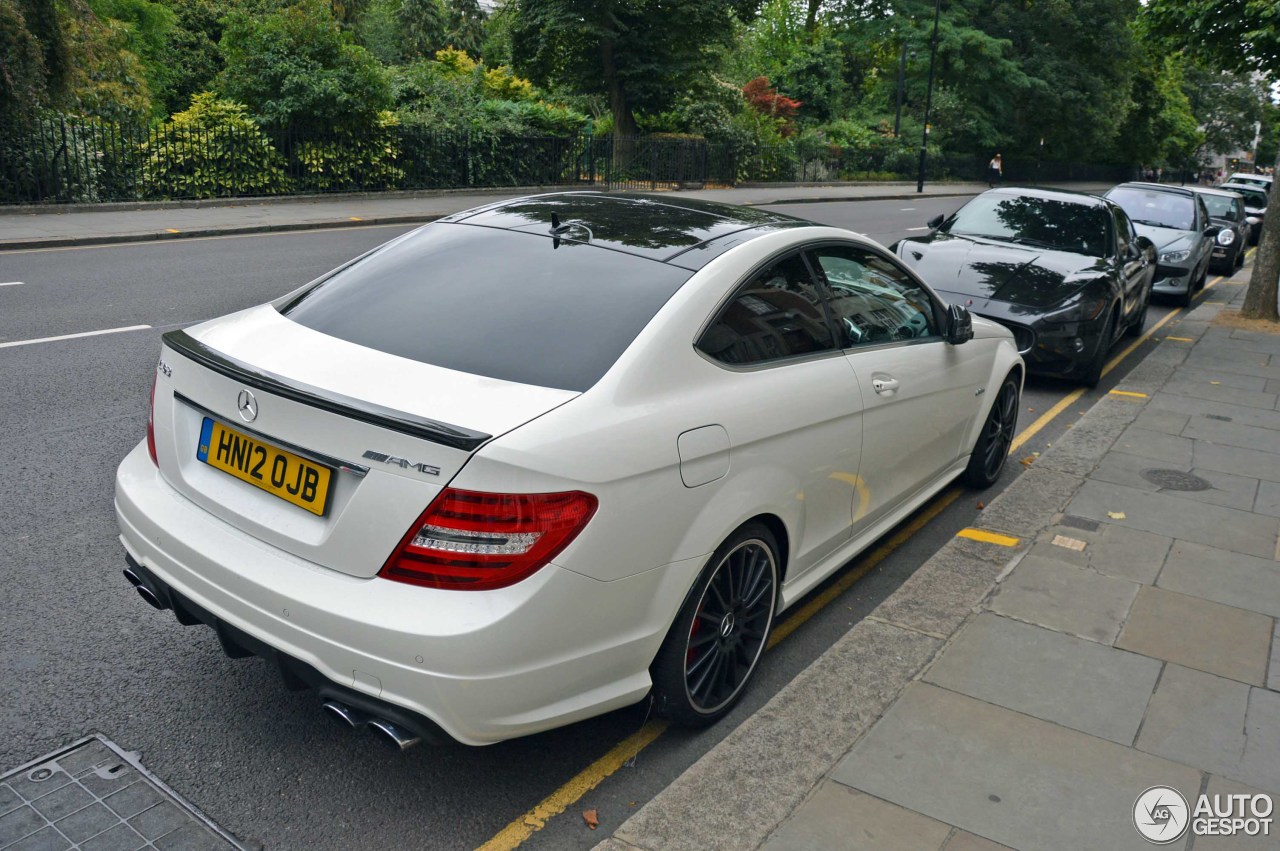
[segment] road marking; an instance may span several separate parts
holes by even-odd
[[[907,228],[906,231],[920,231],[929,230],[928,226],[922,227]]]
[[[1005,547],[1016,547],[1020,542],[1019,538],[1004,535],[973,528],[966,528],[958,532],[956,537],[964,538]]]
[[[901,208],[900,211],[914,211],[917,209],[915,208]]]
[[[180,230],[171,228],[167,228],[164,230],[168,233],[171,233],[176,234],[181,232]]]
[[[16,347],[56,341],[127,332],[148,329],[153,326],[143,324],[117,328],[32,339],[0,343],[0,348]]]
[[[0,287],[15,286],[21,286],[25,282],[17,281],[12,282],[4,282],[0,283]]]
[[[1109,395],[1114,395],[1126,397],[1141,398],[1148,398],[1148,394],[1138,392],[1118,390],[1119,389],[1113,389],[1109,391]]]
[[[1190,338],[1178,336],[1167,336],[1163,339],[1168,340],[1182,342],[1195,342],[1194,338]]]
[[[545,825],[548,820],[561,813],[609,776],[613,774],[666,731],[669,725],[664,721],[649,721],[638,731],[625,739],[533,808],[512,822],[500,832],[482,845],[476,851],[512,851]]]

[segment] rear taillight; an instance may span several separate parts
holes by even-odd
[[[158,379],[158,375],[153,381],[153,385],[151,391],[146,433],[147,445],[150,457],[154,464],[158,467],[158,461],[156,447],[154,428],[155,399],[156,385]]]
[[[534,573],[562,551],[588,523],[599,505],[595,496],[582,492],[530,494],[497,494],[447,488],[439,494],[415,523],[378,575],[383,578],[421,586],[459,590],[489,590],[514,584]]]

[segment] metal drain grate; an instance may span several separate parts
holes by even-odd
[[[1211,483],[1204,479],[1191,473],[1170,469],[1148,469],[1141,472],[1143,478],[1163,489],[1169,490],[1193,492],[1211,489]]]
[[[245,848],[143,767],[137,758],[103,737],[95,734],[0,776],[0,850],[15,851],[82,849],[141,849],[211,851]]]

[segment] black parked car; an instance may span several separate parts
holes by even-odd
[[[1099,381],[1109,349],[1124,332],[1139,336],[1145,321],[1156,263],[1154,244],[1137,234],[1122,208],[1100,197],[1072,192],[1010,187],[991,190],[979,195],[949,217],[938,216],[928,223],[933,230],[928,236],[901,240],[892,249],[933,287],[950,300],[1011,329],[1029,369],[1042,374],[1074,378],[1091,387]]]
[[[1252,228],[1249,245],[1257,245],[1260,238],[1264,219],[1267,211],[1268,197],[1267,191],[1255,185],[1226,183],[1218,187],[1220,190],[1235,192],[1243,197],[1248,222]]]
[[[1220,228],[1214,240],[1211,257],[1211,265],[1224,274],[1230,274],[1243,265],[1252,227],[1248,220],[1242,196],[1234,191],[1196,186],[1193,190],[1203,200],[1212,223]]]

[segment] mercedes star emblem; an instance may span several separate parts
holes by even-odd
[[[256,419],[258,412],[258,403],[253,393],[248,390],[240,390],[237,400],[237,407],[240,417],[247,422],[252,422]]]

